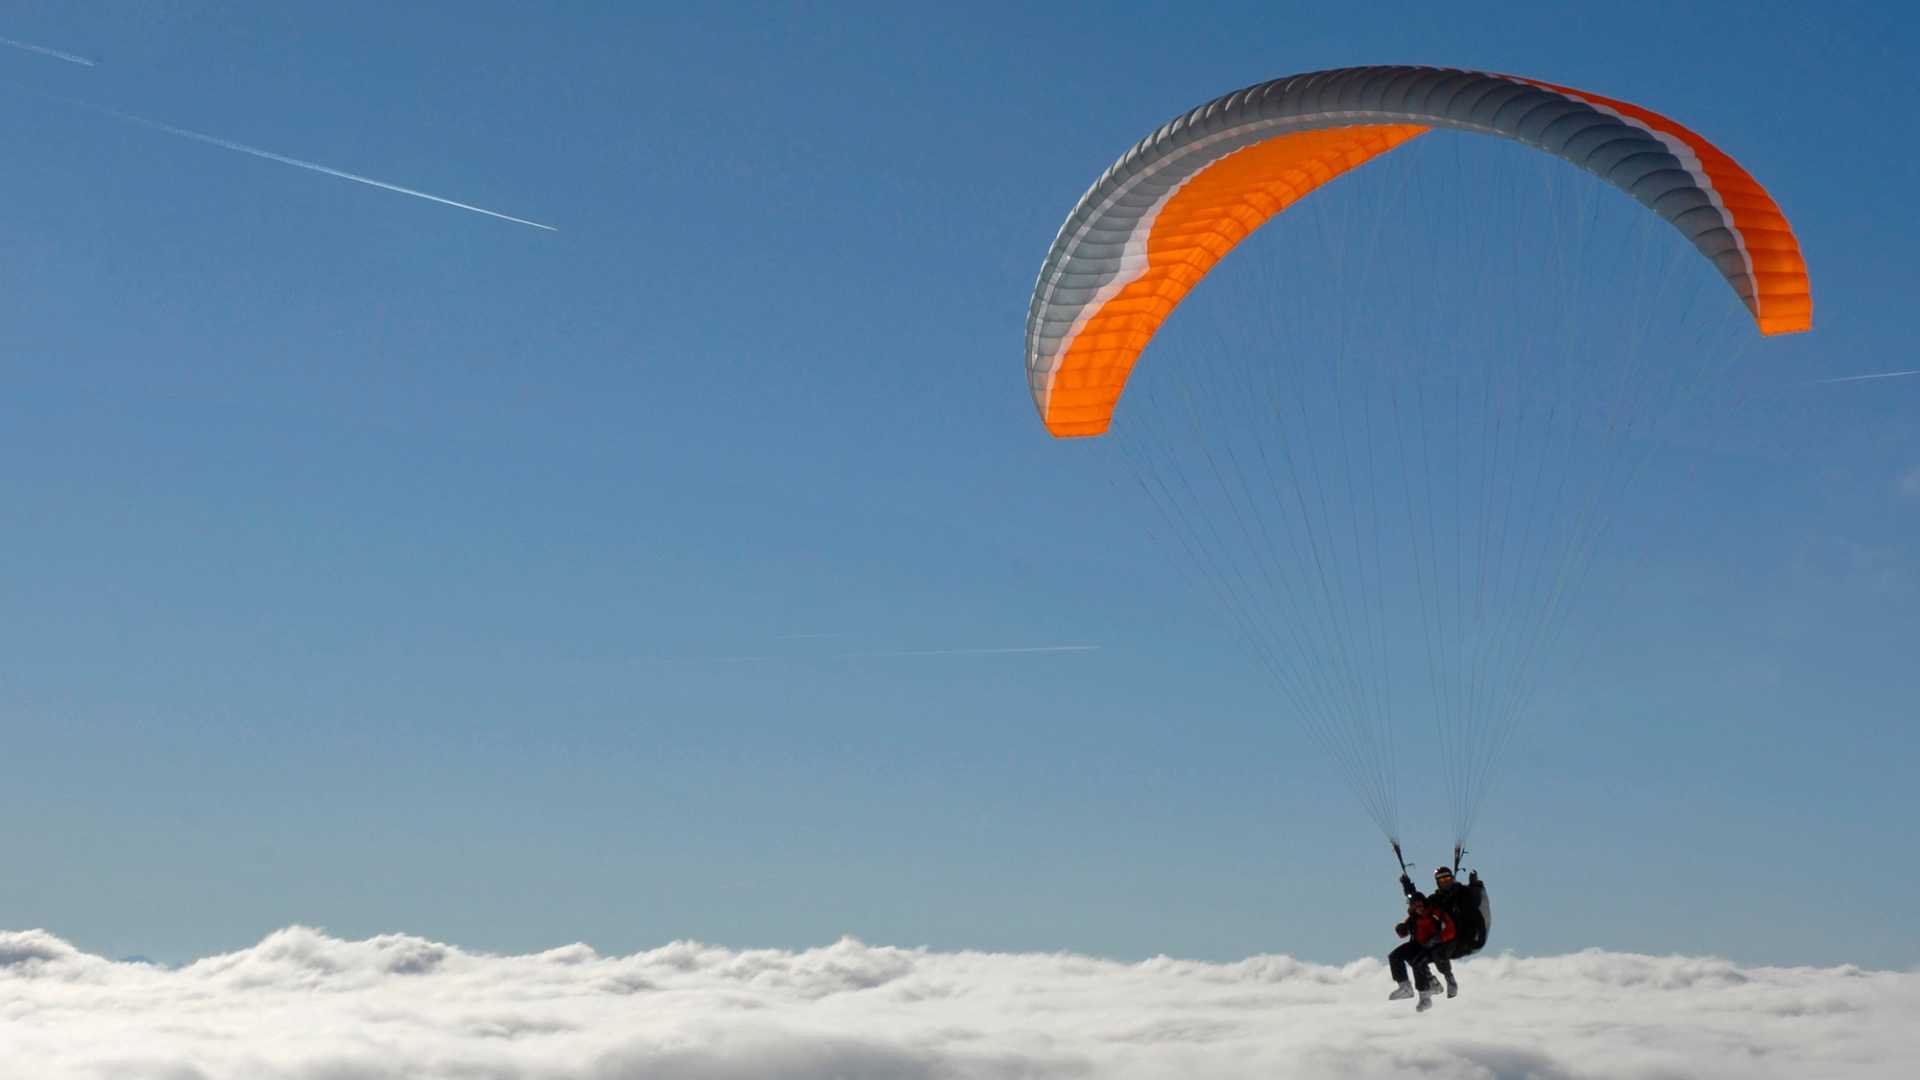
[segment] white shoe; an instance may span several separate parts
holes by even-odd
[[[1458,983],[1452,976],[1448,976],[1445,981],[1446,985],[1446,997],[1450,999],[1456,997],[1458,993]]]
[[[1389,996],[1388,1001],[1401,1000],[1414,996],[1414,990],[1409,982],[1402,980],[1397,987]]]
[[[1418,992],[1418,1001],[1416,1007],[1416,1012],[1423,1012],[1431,1008],[1433,1003],[1430,990],[1423,989]]]

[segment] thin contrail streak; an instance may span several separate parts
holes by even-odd
[[[9,38],[0,37],[0,44],[17,49],[42,55],[70,63],[88,67],[96,67],[96,61],[85,57],[55,49]]]
[[[1920,375],[1920,369],[1821,379],[1811,381],[1808,385],[1840,383]]]
[[[557,227],[481,207],[255,147],[228,139],[184,128],[91,103],[69,98],[58,98],[72,105],[143,127],[237,152],[465,210],[498,219],[547,231],[558,231]]]
[[[1031,647],[1004,647],[893,651],[855,652],[836,654],[836,659],[976,655],[1022,654],[1094,651],[1100,649],[1099,645],[1074,644]]]

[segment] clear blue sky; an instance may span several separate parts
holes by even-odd
[[[1654,105],[1709,134],[1773,188],[1802,238],[1815,279],[1817,331],[1768,352],[1770,368],[1815,378],[1913,367],[1915,161],[1909,69],[1920,35],[1906,6],[1615,5],[1466,16],[1423,5],[1000,6],[276,5],[181,3],[0,7],[0,36],[95,59],[94,68],[0,47],[4,212],[0,265],[0,926],[44,926],[91,950],[175,960],[244,944],[294,921],[353,935],[399,930],[505,951],[583,940],[613,952],[689,936],[735,945],[806,945],[850,933],[881,943],[1226,958],[1267,950],[1340,961],[1386,945],[1395,887],[1379,837],[1218,626],[1080,454],[1060,453],[1035,421],[1021,375],[1022,322],[1035,271],[1057,224],[1093,177],[1140,134],[1218,92],[1286,73],[1357,63],[1432,63],[1525,73]],[[1529,953],[1584,947],[1722,953],[1746,962],[1916,964],[1913,764],[1920,759],[1920,491],[1920,378],[1783,391],[1759,421],[1688,460],[1692,484],[1650,491],[1639,524],[1685,519],[1622,586],[1627,600],[1523,733],[1478,834],[1478,861],[1501,882],[1503,945]],[[71,97],[559,226],[545,233],[196,143],[59,101]],[[1097,643],[1079,653],[843,658],[840,653]]]

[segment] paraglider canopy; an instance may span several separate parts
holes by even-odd
[[[1442,68],[1376,65],[1289,76],[1224,95],[1168,123],[1123,154],[1088,191],[1060,229],[1039,274],[1027,318],[1027,374],[1034,403],[1049,431],[1060,438],[1105,433],[1134,362],[1169,314],[1216,262],[1262,224],[1329,181],[1437,127],[1505,137],[1553,154],[1603,178],[1664,218],[1717,267],[1764,335],[1804,331],[1812,324],[1806,268],[1793,233],[1772,197],[1733,159],[1696,133],[1652,111],[1615,99],[1521,77]]]

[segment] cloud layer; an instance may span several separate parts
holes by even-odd
[[[1331,968],[1268,955],[1223,965],[1162,959],[1130,964],[1066,954],[947,953],[872,946],[850,939],[809,951],[733,950],[684,941],[630,956],[606,957],[581,944],[527,956],[490,956],[399,934],[352,942],[294,926],[245,949],[174,970],[89,956],[45,931],[0,932],[0,1075],[62,1080],[642,1080],[1068,1078],[1396,1077],[1556,1080],[1579,1077],[1920,1077],[1920,975],[1839,968],[1740,968],[1718,959],[1587,952],[1547,958],[1482,957],[1461,965],[1463,995],[1423,1015],[1384,998],[1391,985],[1376,959]]]

